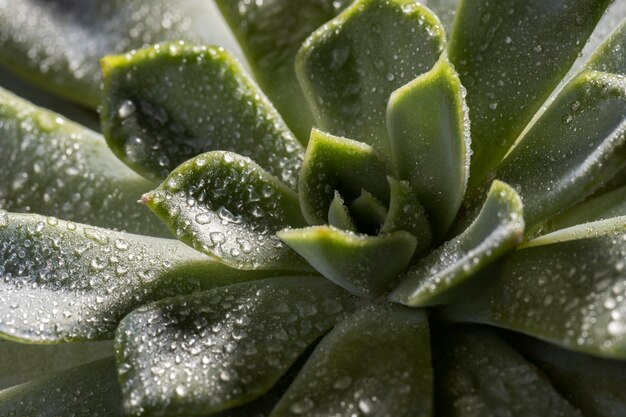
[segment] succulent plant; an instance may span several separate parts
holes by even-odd
[[[0,0],[0,84],[45,107],[41,107],[0,88],[0,339],[0,416],[389,416],[626,416],[626,156],[626,25],[615,25],[625,3],[596,0],[432,0],[423,5],[413,0],[215,0],[247,59],[244,64],[220,46],[211,46],[213,4],[204,0],[90,0]],[[582,50],[593,33],[595,50],[590,58]],[[604,14],[612,23],[594,31]],[[40,93],[11,73],[51,93]],[[610,27],[618,27],[598,46]]]

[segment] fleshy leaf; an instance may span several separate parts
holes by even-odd
[[[33,343],[47,343],[111,338],[119,320],[139,305],[166,297],[239,282],[264,275],[259,273],[233,270],[215,261],[175,240],[153,238],[117,232],[30,214],[9,214],[0,210],[0,337]]]
[[[263,269],[309,271],[309,267],[275,236],[275,232],[289,226],[299,227],[305,224],[300,211],[297,194],[248,158],[233,153],[216,151],[200,155],[182,164],[154,191],[145,195],[143,200],[154,213],[161,218],[176,237],[194,248],[217,258],[229,265],[242,269]]]
[[[569,238],[561,232],[558,239],[547,239],[544,235],[542,244],[531,242],[528,247],[515,252],[491,274],[492,281],[478,292],[447,307],[442,313],[447,319],[483,323],[505,328],[546,340],[575,351],[612,358],[626,359],[626,280],[624,275],[626,246],[626,217],[578,226],[577,230],[570,230]]]
[[[437,237],[441,240],[450,227],[462,202],[469,174],[470,151],[469,120],[467,107],[464,98],[464,89],[445,52],[433,69],[397,90],[391,96],[387,109],[387,122],[394,165],[400,178],[409,181],[417,197],[426,209]]]
[[[542,372],[546,374],[554,385],[570,403],[576,407],[587,417],[620,417],[626,415],[626,393],[623,388],[626,381],[626,363],[593,357],[559,348],[533,339],[528,339],[514,345],[527,357],[541,368]]]
[[[626,83],[621,76],[596,72],[584,72],[567,85],[555,100],[503,162],[496,175],[500,179],[516,187],[524,203],[524,215],[530,230],[542,221],[573,205],[592,193],[626,166]]]
[[[411,233],[417,240],[417,246],[414,255],[418,255],[429,249],[432,241],[432,236],[431,227],[424,208],[416,197],[408,183],[388,177],[390,188],[390,202],[387,216],[380,230],[380,233],[390,233],[401,230]]]
[[[472,119],[471,132],[473,153],[471,164],[470,188],[481,184],[489,172],[494,169],[553,90],[567,73],[611,0],[587,0],[557,1],[533,0],[518,2],[483,0],[461,0],[457,12],[449,47],[450,60],[454,64],[467,91],[467,101]]]
[[[600,45],[585,67],[586,69],[615,74],[620,75],[626,75],[626,22],[622,22],[620,25],[611,35],[607,40]]]
[[[444,31],[436,17],[428,9],[412,0],[357,0],[337,17],[316,31],[306,40],[297,57],[296,68],[300,82],[320,128],[331,133],[358,139],[373,146],[387,164],[391,165],[391,150],[385,123],[385,109],[392,92],[432,67],[445,47]]]
[[[427,306],[446,303],[459,294],[459,290],[474,277],[477,272],[483,269],[514,248],[523,241],[524,225],[522,203],[516,192],[504,182],[494,181],[485,203],[477,218],[463,233],[447,242],[411,267],[403,276],[404,280],[400,284],[390,295],[391,300],[411,306]]]
[[[200,44],[229,43],[217,28],[224,24],[217,18],[212,3],[202,0],[182,0],[175,2],[167,0],[152,0],[149,7],[141,0],[86,1],[82,0],[47,0],[43,3],[36,0],[0,0],[0,65],[5,66],[43,88],[82,104],[94,108],[100,104],[101,74],[98,61],[104,55],[123,52],[168,40],[175,41],[183,40]]]
[[[367,307],[337,325],[319,344],[295,380],[274,410],[270,417],[302,416],[306,417],[346,415],[346,410],[352,410],[359,415],[405,417],[432,416],[433,376],[431,365],[428,322],[423,311],[385,304]]]
[[[355,232],[357,231],[350,213],[343,200],[339,192],[335,191],[335,195],[329,207],[328,218],[328,223],[329,225],[339,229]]]
[[[35,380],[0,392],[0,414],[4,417],[54,417],[61,416],[84,417],[122,417],[120,389],[118,385],[115,365],[113,357],[101,360]]]
[[[130,415],[171,416],[191,416],[211,414],[251,401],[267,392],[305,350],[311,344],[326,332],[346,314],[354,310],[356,300],[340,288],[319,277],[292,277],[272,279],[217,289],[202,293],[166,300],[138,309],[123,320],[117,332],[116,346],[125,410]]]
[[[215,0],[237,38],[248,59],[257,80],[292,129],[302,141],[307,142],[313,123],[313,118],[298,83],[294,67],[294,63],[298,50],[304,41],[312,32],[337,15],[351,1],[347,0],[278,0],[263,2],[253,2],[246,0]]]
[[[335,191],[339,192],[348,206],[354,199],[358,198],[364,188],[385,204],[389,201],[389,187],[386,177],[386,169],[373,148],[361,142],[331,135],[314,129],[307,148],[299,183],[299,195],[302,212],[308,223],[321,225],[327,223],[327,213]]]
[[[52,345],[30,345],[0,340],[0,390],[36,379],[52,373],[69,369],[99,359],[112,356],[114,352],[112,341],[84,342],[69,343]]]
[[[453,327],[436,336],[435,362],[437,403],[439,415],[464,417],[513,415],[518,416],[568,417],[581,417],[581,414],[559,395],[550,382],[518,353],[491,332],[481,329]]]
[[[141,194],[153,187],[152,183],[134,173],[118,160],[108,148],[103,138],[94,132],[69,121],[63,117],[25,101],[0,88],[0,182],[0,208],[16,212],[34,212],[110,228],[117,228],[137,233],[161,236],[168,236],[167,230],[150,216],[149,212],[136,203]]]
[[[407,266],[416,248],[416,238],[407,232],[402,231],[374,236],[353,233],[326,226],[314,226],[309,228],[284,230],[277,233],[280,238],[308,261],[319,272],[327,278],[354,294],[365,298],[375,298],[387,289],[390,284]]]
[[[295,188],[303,154],[303,148],[286,126],[273,106],[230,54],[218,47],[200,47],[177,44],[160,44],[130,54],[106,57],[102,60],[105,96],[104,107],[101,113],[103,132],[114,152],[132,168],[141,174],[156,181],[164,179],[169,172],[188,159],[208,151],[232,151],[249,157],[282,181]]]
[[[374,235],[378,233],[387,217],[387,209],[383,203],[366,190],[362,190],[361,195],[350,204],[350,211],[359,231]]]

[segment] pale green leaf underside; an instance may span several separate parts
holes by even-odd
[[[0,0],[0,65],[5,66],[43,88],[82,104],[94,108],[100,104],[100,86],[102,79],[98,61],[107,54],[120,53],[166,40],[177,41],[182,40],[203,44],[216,40],[217,36],[209,27],[215,28],[215,20],[210,3],[203,0],[182,0],[175,2],[164,0],[152,0],[149,8],[142,0],[48,0],[43,3],[37,0]]]
[[[397,90],[391,96],[387,109],[387,127],[391,143],[391,149],[395,170],[401,179],[408,180],[419,200],[425,207],[438,240],[443,238],[454,220],[463,198],[469,173],[470,150],[469,117],[464,98],[464,90],[457,75],[449,62],[446,53],[440,59],[433,69]]]
[[[135,203],[142,194],[152,188],[153,184],[133,172],[120,162],[108,148],[103,138],[94,132],[76,124],[59,115],[33,105],[0,88],[0,186],[0,209],[16,212],[32,212],[105,227],[122,229],[130,232],[161,236],[168,235],[167,230],[150,216],[149,211]]]
[[[435,367],[437,371],[437,406],[441,415],[463,417],[508,415],[521,416],[566,417],[581,417],[580,413],[561,397],[547,379],[518,353],[491,332],[481,329],[454,327],[446,329],[436,336]]]
[[[467,91],[467,101],[470,111],[472,123],[471,129],[473,153],[471,163],[470,188],[480,185],[490,171],[494,169],[553,90],[569,70],[611,0],[589,0],[557,1],[535,0],[522,1],[462,0],[458,8],[449,48],[450,60],[454,64]]]
[[[337,325],[319,344],[272,413],[270,417],[290,417],[297,416],[310,417],[344,415],[348,409],[364,415],[403,417],[430,417],[432,412],[433,374],[431,366],[429,329],[426,316],[422,310],[415,310],[384,304],[367,307]]]
[[[385,122],[385,112],[389,98],[392,92],[432,67],[445,47],[444,31],[436,17],[428,9],[412,0],[358,0],[339,15],[312,34],[303,45],[296,60],[296,68],[300,82],[320,128],[333,134],[353,138],[373,146],[387,164],[391,165],[391,150]]]
[[[396,278],[407,266],[416,248],[416,238],[407,232],[403,231],[372,236],[345,231],[328,226],[315,226],[307,228],[282,230],[278,234],[279,238],[301,255],[319,272],[327,278],[354,294],[366,298],[375,298],[384,292]]]
[[[239,271],[228,268],[175,240],[153,238],[117,232],[30,214],[10,214],[0,211],[0,306],[0,337],[32,343],[50,343],[111,338],[119,320],[139,305],[161,298],[260,277],[259,273]]]
[[[104,76],[104,101],[101,115],[103,132],[114,152],[133,169],[151,179],[159,181],[180,164],[194,156],[209,151],[232,151],[249,157],[282,181],[295,189],[303,153],[303,149],[272,105],[235,59],[221,48],[175,44],[161,44],[129,54],[105,57],[102,61]]]
[[[298,227],[305,224],[299,208],[297,194],[248,158],[233,153],[216,151],[200,155],[186,162],[173,171],[167,179],[155,190],[145,195],[143,200],[156,215],[161,218],[176,237],[196,249],[219,259],[226,264],[242,269],[256,269],[310,271],[310,267],[274,235],[277,231],[290,226]]]
[[[294,66],[296,55],[301,45],[312,32],[332,18],[351,2],[348,0],[279,0],[259,2],[253,2],[246,0],[217,0],[216,2],[237,38],[251,66],[256,79],[275,105],[287,123],[302,142],[307,143],[313,123],[313,117],[298,83]]]
[[[104,359],[38,379],[0,392],[0,414],[4,417],[58,417],[62,416],[83,417],[122,417],[121,396],[116,373],[114,357]]]
[[[624,276],[626,247],[626,222],[621,217],[621,227],[605,227],[615,222],[611,220],[578,226],[578,233],[572,233],[569,239],[530,247],[516,251],[491,273],[491,281],[479,292],[447,307],[443,315],[449,319],[487,324],[502,327],[543,339],[575,351],[611,358],[626,359],[626,280]]]
[[[459,293],[459,287],[471,281],[478,272],[521,243],[524,232],[524,224],[522,203],[516,192],[504,182],[494,181],[483,207],[475,220],[463,233],[447,242],[413,265],[402,276],[404,280],[400,284],[390,295],[391,300],[414,307],[435,305],[448,302]]]
[[[208,292],[166,300],[138,309],[123,320],[117,332],[116,341],[117,356],[126,413],[156,416],[193,416],[210,414],[249,402],[266,393],[308,347],[355,307],[355,300],[340,288],[322,278],[310,277],[292,277],[266,280],[212,290]]]

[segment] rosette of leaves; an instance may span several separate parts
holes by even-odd
[[[0,55],[4,85],[80,121],[83,125],[0,89],[0,338],[0,416],[527,416],[624,416],[626,410],[626,195],[626,26],[620,25],[599,47],[597,38],[608,33],[602,23],[594,35],[595,52],[574,65],[605,11],[613,22],[621,8],[607,0],[428,1],[425,6],[412,0],[265,0],[215,0],[247,58],[247,68],[222,48],[208,45],[210,8],[205,1],[0,1]],[[52,93],[47,95],[17,83],[11,72]],[[100,114],[102,136],[91,128],[96,106]]]

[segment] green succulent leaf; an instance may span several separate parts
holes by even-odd
[[[355,199],[359,197],[364,188],[383,203],[387,203],[389,199],[389,185],[386,177],[387,172],[376,151],[368,145],[357,141],[331,135],[318,130],[314,128],[305,155],[299,183],[299,196],[302,213],[309,224],[318,225],[327,223],[327,212],[337,190],[348,205]]]
[[[444,237],[454,220],[463,199],[468,178],[471,147],[469,133],[470,126],[467,107],[464,98],[464,89],[445,52],[433,69],[395,91],[391,96],[387,109],[387,122],[394,165],[400,178],[409,181],[420,202],[424,205],[431,220],[435,235],[440,239]]]
[[[329,207],[328,218],[328,224],[333,227],[343,230],[357,232],[356,227],[349,211],[345,204],[345,203],[339,192],[335,191],[335,195]]]
[[[433,377],[428,324],[425,313],[420,310],[413,310],[387,304],[380,304],[367,307],[337,325],[319,344],[272,413],[270,417],[286,417],[299,416],[308,417],[345,415],[345,410],[353,410],[361,415],[372,415],[402,417],[432,416]]]
[[[0,340],[0,390],[36,379],[52,373],[62,371],[99,359],[112,356],[114,352],[111,341],[84,342],[50,345],[30,345]]]
[[[450,61],[454,64],[467,91],[467,101],[472,119],[471,132],[473,152],[471,164],[470,188],[481,184],[489,172],[493,170],[573,64],[588,38],[611,0],[587,0],[557,1],[533,0],[518,2],[483,0],[460,0],[449,46]]]
[[[520,351],[533,362],[541,367],[542,372],[546,374],[559,392],[572,404],[576,407],[587,417],[620,417],[626,414],[626,393],[623,388],[626,381],[626,363],[599,358],[569,351],[532,339],[526,339],[521,343],[514,344]]]
[[[428,9],[412,0],[357,0],[342,13],[312,34],[305,42],[296,59],[296,69],[300,82],[320,128],[331,133],[355,138],[373,146],[387,164],[391,166],[391,150],[385,122],[385,112],[389,98],[392,92],[432,67],[445,47],[444,31],[436,17]]]
[[[585,69],[621,75],[626,75],[626,22],[622,22],[616,30],[611,35],[611,36],[598,47],[588,63],[586,64]]]
[[[248,158],[233,153],[216,151],[200,155],[182,164],[154,191],[145,195],[143,200],[156,215],[161,218],[177,238],[198,250],[214,257],[229,265],[242,269],[257,269],[309,271],[310,267],[276,237],[275,232],[289,226],[299,227],[305,225],[300,210],[296,193]]]
[[[328,226],[314,226],[309,228],[299,229],[289,229],[278,232],[279,238],[301,255],[319,272],[324,276],[357,296],[368,298],[375,298],[387,290],[392,281],[405,269],[411,259],[417,245],[416,238],[407,232],[402,231],[374,236],[353,233]]]
[[[481,211],[473,223],[460,235],[450,240],[410,267],[403,275],[403,280],[391,294],[390,299],[412,307],[434,305],[449,302],[458,295],[463,285],[477,278],[476,274],[522,242],[524,231],[524,223],[522,203],[517,193],[508,185],[499,181],[494,181]]]
[[[626,285],[624,278],[626,243],[626,218],[622,217],[583,225],[541,237],[510,256],[491,274],[492,280],[479,292],[447,307],[443,312],[447,319],[488,324],[513,330],[555,343],[571,350],[604,357],[622,359],[626,358],[626,302],[624,296]]]
[[[305,350],[311,344],[326,332],[346,314],[354,310],[356,301],[343,290],[322,278],[310,277],[292,277],[267,280],[216,289],[206,292],[159,302],[136,310],[122,321],[116,335],[116,348],[125,409],[128,414],[156,416],[193,416],[213,413],[246,403],[266,393]]]
[[[581,417],[580,413],[561,397],[551,384],[533,365],[529,363],[518,353],[494,334],[484,329],[465,328],[453,327],[437,335],[436,342],[435,359],[437,406],[441,415],[462,417],[503,415],[555,417]]]
[[[67,370],[1,391],[0,392],[0,414],[4,417],[55,417],[62,416],[85,417],[122,417],[121,395],[113,356],[81,366]]]
[[[184,161],[207,151],[232,151],[249,157],[282,181],[295,188],[302,159],[303,149],[272,105],[230,54],[218,47],[200,47],[181,44],[161,44],[129,54],[105,57],[102,61],[105,93],[104,107],[101,113],[103,132],[114,152],[133,169],[152,180],[159,181]]]
[[[0,88],[0,191],[0,208],[16,212],[32,212],[105,227],[117,228],[136,233],[160,236],[166,236],[168,231],[150,217],[148,211],[136,204],[136,200],[154,185],[131,171],[114,156],[101,136],[56,114],[25,101]]]
[[[119,0],[97,1],[69,0],[47,0],[44,4],[36,0],[27,0],[16,2],[12,0],[1,0],[0,5],[0,64],[41,87],[74,101],[93,108],[100,104],[100,95],[101,74],[98,62],[101,57],[108,54],[119,53],[168,40],[175,41],[183,40],[203,44],[212,43],[217,40],[215,34],[204,28],[215,26],[211,4],[203,0],[184,0],[173,2],[166,0],[153,0],[148,8],[142,0]]]
[[[366,190],[362,190],[361,195],[350,204],[350,211],[354,220],[357,225],[357,229],[361,231],[365,231],[369,234],[376,235],[388,216],[388,211],[383,203]]]
[[[432,237],[431,227],[424,208],[415,195],[409,184],[403,181],[398,181],[388,176],[390,188],[390,202],[387,216],[380,230],[380,233],[391,233],[397,231],[403,230],[412,234],[417,240],[417,245],[414,256],[420,255],[430,248]]]
[[[0,313],[0,337],[32,343],[50,343],[111,338],[119,320],[139,305],[166,297],[262,277],[267,274],[234,270],[215,261],[175,240],[153,238],[112,231],[30,214],[10,214],[0,211]]]
[[[524,213],[529,229],[581,200],[592,193],[621,170],[626,164],[626,83],[621,76],[591,71],[585,71],[568,84],[503,162],[496,174],[498,178],[515,186],[524,202]]]
[[[306,104],[306,100],[299,86],[294,67],[296,55],[301,45],[312,32],[334,17],[349,4],[351,0],[283,0],[264,2],[253,2],[245,0],[215,0],[218,6],[239,41],[259,83],[301,141],[306,142],[309,138],[310,131],[314,123],[312,114]]]

